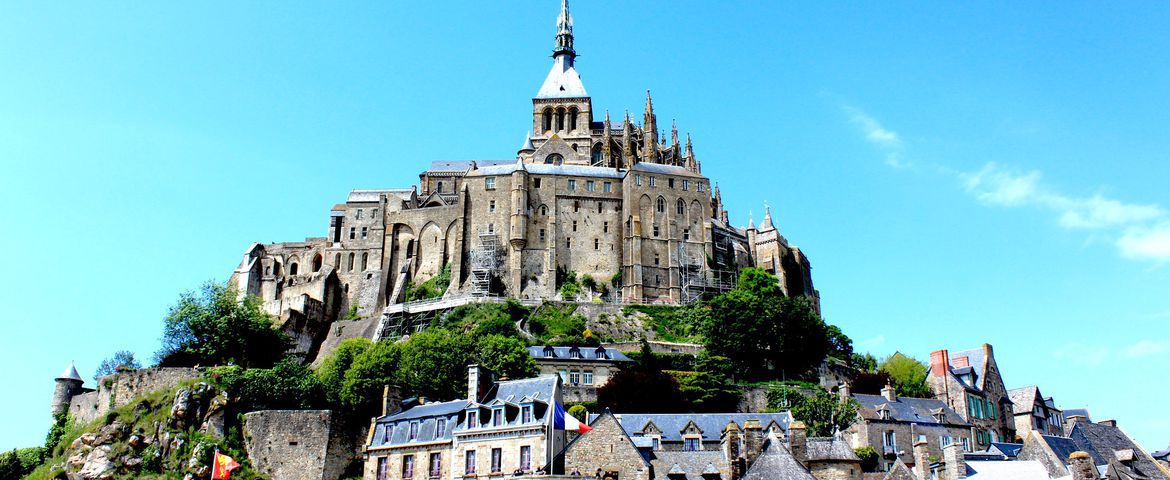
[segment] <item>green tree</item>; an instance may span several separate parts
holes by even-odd
[[[213,371],[219,377],[219,383],[227,392],[230,397],[238,398],[238,406],[244,411],[275,409],[306,409],[319,408],[325,405],[325,397],[323,385],[311,369],[292,358],[286,358],[270,368],[260,368],[222,367]]]
[[[864,472],[877,472],[880,458],[876,450],[871,446],[868,446],[854,449],[854,451],[861,461],[861,467]]]
[[[679,381],[680,393],[687,403],[689,411],[698,412],[720,412],[735,411],[740,397],[740,390],[729,378],[728,358],[723,357],[711,356],[704,351],[697,360],[694,374],[682,377]]]
[[[854,352],[850,358],[850,362],[853,367],[864,373],[874,373],[877,369],[877,360],[871,353],[858,353]]]
[[[826,331],[829,342],[829,347],[828,356],[840,360],[847,362],[851,361],[854,353],[852,340],[846,335],[836,325],[826,325]]]
[[[348,411],[356,414],[360,417],[380,411],[377,407],[381,401],[383,385],[401,385],[399,377],[399,369],[402,352],[399,344],[387,341],[381,341],[372,345],[355,357],[350,367],[345,372],[338,398],[343,407]]]
[[[896,393],[900,396],[918,398],[930,398],[932,394],[926,382],[928,368],[926,364],[914,358],[896,352],[880,362],[879,371],[886,373],[889,377],[895,388]]]
[[[781,376],[796,378],[806,377],[824,360],[830,349],[828,329],[806,297],[782,297],[775,277],[761,269],[747,268],[742,271],[737,288],[708,301],[709,312],[703,324],[703,334],[708,351],[715,355],[727,357],[737,372],[745,372],[749,378],[775,378]]]
[[[473,362],[474,345],[467,336],[457,334],[445,329],[433,328],[414,335],[403,345],[400,363],[400,375],[404,387],[418,395],[438,399],[447,399],[458,398],[463,392],[467,373],[465,368]]]
[[[251,295],[239,300],[237,291],[223,283],[207,282],[199,293],[187,292],[181,295],[178,303],[172,306],[165,320],[162,347],[157,357],[161,366],[225,365],[232,364],[248,367],[269,368],[282,358],[290,343],[286,335],[273,327],[272,318],[263,311],[261,300]]]
[[[528,378],[536,375],[538,371],[536,363],[527,351],[525,343],[521,340],[500,335],[489,335],[479,338],[476,348],[476,359],[478,364],[487,368],[499,375],[513,379]]]
[[[114,355],[102,361],[99,365],[95,372],[94,379],[96,380],[104,376],[119,372],[125,370],[132,370],[141,368],[141,364],[137,361],[133,352],[126,350],[122,350],[114,353]]]
[[[365,338],[352,338],[344,341],[325,359],[317,369],[315,373],[325,392],[326,400],[332,405],[339,406],[343,404],[340,397],[346,373],[351,367],[358,357],[372,347],[373,343]]]
[[[661,370],[658,364],[657,357],[650,349],[648,342],[643,338],[638,363],[630,368],[623,369],[611,377],[607,383],[598,389],[597,395],[599,408],[608,408],[616,413],[641,412],[650,411],[668,413],[686,411],[686,405],[682,398],[679,385],[675,378]]]
[[[770,389],[768,393],[768,405],[770,409],[779,410],[789,410],[794,418],[806,423],[808,436],[826,436],[831,435],[837,430],[845,430],[857,419],[858,403],[852,399],[842,402],[837,396],[817,387],[810,395],[803,394],[799,391],[786,386],[777,386]]]
[[[567,411],[567,413],[583,423],[587,423],[587,410],[585,406],[578,404],[570,407]]]

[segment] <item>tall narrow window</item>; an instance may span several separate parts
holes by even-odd
[[[606,193],[611,193],[612,189],[612,187],[611,182],[604,182],[603,185],[603,192]]]
[[[496,210],[496,201],[494,200],[490,200],[489,203],[489,212],[493,212],[493,214]]]
[[[641,186],[642,184],[642,182],[640,174],[635,174],[635,185],[637,186]]]
[[[540,213],[542,216],[546,216],[548,214],[547,210],[547,206],[543,205],[542,205],[540,209]]]
[[[361,230],[361,238],[363,239],[367,239],[368,237],[368,227],[363,226]]]
[[[412,422],[409,426],[409,431],[408,440],[416,440],[418,436],[418,430],[419,426],[418,422]]]
[[[369,256],[368,252],[364,252],[362,253],[361,262],[361,270],[364,271],[368,269],[368,256]]]
[[[351,240],[356,238],[356,228],[354,227],[350,227],[349,232],[349,239],[351,239]]]
[[[571,237],[567,237],[569,238],[566,238],[566,247],[567,249],[571,248]]]
[[[668,178],[668,187],[673,189],[675,186],[675,180],[672,178]]]
[[[665,202],[663,198],[658,198],[656,208],[658,213],[664,213],[665,209]]]
[[[521,421],[524,423],[529,423],[533,421],[532,412],[532,406],[522,406],[521,409]]]
[[[576,188],[576,180],[574,179],[570,179],[567,181],[568,189],[571,190],[575,190]]]
[[[575,200],[573,204],[574,213],[579,212],[580,204],[578,203],[580,202]]]
[[[293,276],[297,275],[298,273],[298,264],[294,262],[290,264],[289,269],[289,274]]]
[[[586,191],[591,192],[595,191],[595,182],[591,180],[587,180],[586,183]]]
[[[502,469],[502,448],[493,448],[491,451],[491,473],[501,473]]]
[[[540,241],[544,241],[546,236],[546,230],[544,229],[539,229],[539,237]]]
[[[603,223],[603,233],[608,233],[608,229],[609,223],[610,222],[606,221],[604,222]]]
[[[387,472],[387,463],[388,459],[385,457],[379,457],[377,461],[376,480],[386,480]]]
[[[565,130],[564,129],[565,112],[563,108],[558,108],[556,114],[556,130],[559,131]]]
[[[467,419],[467,429],[473,429],[479,426],[479,420],[477,411],[473,410],[468,412]]]
[[[442,470],[441,461],[441,453],[436,452],[430,454],[430,461],[429,476],[433,478],[437,478],[441,477]]]
[[[436,191],[441,194],[443,191],[443,183],[444,182],[441,181],[437,182],[437,187]]]
[[[682,190],[686,191],[689,190],[689,181],[684,179],[683,181],[682,179]]]
[[[594,248],[595,250],[599,250],[599,239],[594,239]]]
[[[676,204],[676,214],[681,215],[683,215],[685,211],[685,202],[681,199],[679,199]]]
[[[568,112],[568,130],[573,131],[577,129],[577,115],[578,111],[575,107],[571,107]]]
[[[531,469],[531,446],[520,446],[520,470],[527,471]]]
[[[572,222],[572,231],[575,232],[577,231],[577,221],[575,220],[573,221]]]
[[[355,258],[355,254],[351,252],[348,256],[348,266],[347,271],[353,271],[354,269]]]
[[[504,411],[501,407],[500,409],[493,409],[492,416],[492,426],[501,426],[504,421]]]
[[[651,176],[650,178],[649,176],[649,186],[652,187],[656,187],[656,177]]]
[[[476,450],[467,450],[465,453],[465,475],[474,475],[476,472]]]
[[[534,188],[538,188],[538,190],[541,186],[541,178],[534,178],[533,183]]]
[[[446,418],[438,418],[436,424],[436,432],[435,434],[436,438],[442,436],[446,429],[447,422]]]
[[[414,455],[404,455],[402,458],[402,478],[412,478],[414,474]]]
[[[543,111],[542,118],[542,126],[544,131],[552,130],[553,122],[552,124],[553,114],[551,108],[547,108]]]
[[[603,213],[603,206],[602,202],[598,202],[597,205],[598,214],[599,213]]]
[[[360,209],[360,208],[356,210],[356,219],[360,219],[359,220],[363,218],[363,209]]]

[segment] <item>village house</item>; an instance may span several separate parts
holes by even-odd
[[[915,445],[925,441],[925,458],[942,458],[945,447],[953,443],[961,446],[963,451],[970,451],[972,447],[972,426],[941,400],[903,397],[897,396],[893,388],[888,385],[881,390],[881,395],[851,394],[848,384],[843,384],[838,393],[844,398],[851,398],[858,402],[858,420],[843,433],[853,448],[873,447],[881,458],[879,465],[883,471],[892,471],[899,461],[915,468],[920,462],[915,455]]]
[[[1033,430],[1048,435],[1062,435],[1064,431],[1064,416],[1061,410],[1056,407],[1054,400],[1050,397],[1044,397],[1036,386],[1030,386],[1010,390],[1008,394],[1013,403],[1016,434],[1022,439]]]
[[[1011,441],[1016,438],[1012,404],[995,360],[992,346],[984,343],[981,348],[951,353],[947,350],[938,350],[931,353],[927,382],[937,400],[941,400],[974,427],[972,450],[984,450],[993,443]]]
[[[623,364],[628,364],[632,361],[617,349],[603,347],[553,346],[530,346],[527,351],[537,364],[541,375],[557,375],[561,377],[563,398],[568,402],[591,402],[597,400],[597,389],[609,382],[609,378],[621,370]]]

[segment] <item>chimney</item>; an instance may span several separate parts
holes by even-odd
[[[840,384],[838,388],[838,392],[840,399],[843,403],[847,401],[851,398],[852,392],[850,382],[846,381]]]
[[[1103,420],[1096,423],[1100,425],[1111,427],[1117,427],[1117,421],[1115,420],[1109,419],[1111,420]]]
[[[913,444],[914,470],[915,475],[920,479],[927,479],[931,478],[930,471],[929,450],[928,443],[924,440],[919,440]]]
[[[793,457],[802,464],[807,461],[807,429],[805,424],[800,421],[795,421],[789,425],[788,433],[789,437],[789,447]]]
[[[945,376],[949,368],[949,353],[946,349],[933,351],[930,356],[930,375],[942,377]]]
[[[476,364],[468,365],[468,382],[467,399],[472,402],[478,403],[491,387],[492,381],[492,375],[489,370]]]
[[[881,389],[881,395],[887,400],[891,402],[897,402],[898,398],[892,385],[888,384]]]
[[[753,420],[746,420],[744,424],[745,438],[745,443],[743,455],[746,459],[746,464],[751,465],[762,451],[764,436],[762,427],[759,420],[751,419]]]
[[[1071,471],[1073,480],[1099,480],[1098,471],[1091,456],[1087,453],[1083,451],[1076,451],[1069,455],[1069,470]]]
[[[945,465],[945,476],[946,480],[954,480],[967,477],[964,454],[960,442],[954,442],[943,448],[943,454]]]
[[[744,452],[740,452],[741,444],[741,433],[737,424],[733,421],[729,421],[723,430],[721,438],[722,448],[731,468],[730,478],[737,479],[741,477],[745,472],[740,469],[741,464],[739,460]]]
[[[1080,415],[1071,415],[1066,418],[1064,428],[1066,436],[1071,433],[1072,429],[1076,424],[1081,423],[1089,423],[1088,418],[1084,416]]]
[[[393,385],[384,385],[383,395],[382,416],[391,415],[398,413],[402,411],[402,405],[401,390],[399,386]]]

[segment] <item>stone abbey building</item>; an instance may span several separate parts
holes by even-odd
[[[577,70],[572,21],[566,1],[558,17],[552,67],[531,102],[531,129],[513,159],[436,162],[420,174],[417,187],[355,190],[330,210],[326,235],[290,243],[253,244],[232,278],[242,292],[262,297],[270,311],[298,330],[329,321],[354,308],[363,316],[378,315],[384,307],[404,302],[407,285],[420,283],[449,268],[451,278],[446,296],[497,295],[533,300],[558,299],[558,280],[570,271],[604,285],[611,302],[681,303],[732,285],[736,268],[755,265],[777,274],[787,294],[816,298],[807,257],[780,234],[768,211],[760,226],[733,227],[719,190],[705,174],[688,138],[681,140],[674,125],[663,135],[648,91],[642,118],[611,120],[609,114],[597,112]]]

